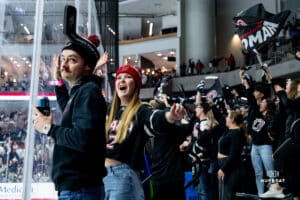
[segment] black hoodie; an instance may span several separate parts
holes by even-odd
[[[104,165],[105,153],[105,141],[106,143],[105,130],[106,103],[101,93],[101,78],[93,75],[88,76],[85,76],[74,86],[68,91],[65,85],[55,88],[58,103],[62,111],[62,119],[60,125],[52,125],[48,135],[52,137],[55,142],[53,156],[52,178],[55,184],[55,188],[59,191],[66,190],[76,190],[91,187],[103,185],[102,179],[106,173]]]

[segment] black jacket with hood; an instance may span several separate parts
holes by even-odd
[[[62,111],[62,119],[60,125],[52,125],[48,135],[53,138],[55,142],[53,156],[52,178],[55,185],[56,190],[60,191],[65,190],[74,190],[103,185],[102,178],[107,174],[104,166],[106,137],[105,136],[106,103],[101,93],[101,78],[93,75],[89,75],[81,78],[75,86],[74,86],[68,91],[65,85],[56,87],[55,89],[59,106]]]

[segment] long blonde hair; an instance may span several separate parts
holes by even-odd
[[[207,119],[211,122],[212,127],[213,127],[219,124],[217,120],[216,120],[212,111],[213,110],[209,110],[206,115]]]
[[[134,92],[133,96],[130,102],[123,112],[121,118],[120,118],[116,134],[115,141],[116,143],[120,143],[125,139],[127,135],[128,129],[134,117],[142,104],[139,98],[139,90],[137,87]],[[120,106],[120,100],[115,90],[110,113],[107,120],[106,121],[106,137],[108,140],[108,132],[110,128],[110,126],[114,119]]]
[[[290,91],[287,93],[287,97],[290,99],[294,99],[297,98],[298,93],[297,88],[298,90],[298,84],[299,86],[300,82],[299,80],[291,80],[291,84],[290,82],[291,86],[289,87],[291,87]]]

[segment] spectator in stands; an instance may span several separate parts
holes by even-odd
[[[196,64],[196,68],[197,74],[198,75],[202,74],[202,70],[204,69],[204,64],[200,61],[202,60],[198,59]]]
[[[17,153],[17,148],[19,147],[15,144],[12,144],[11,147],[11,151],[9,152],[8,161],[9,165],[8,166],[8,179],[13,182],[17,181],[18,174],[18,170],[20,159]]]
[[[273,150],[272,147],[273,142],[271,138],[268,133],[268,127],[274,116],[276,108],[275,104],[272,100],[264,98],[264,95],[259,92],[255,91],[248,83],[247,79],[243,79],[242,82],[246,90],[249,108],[248,123],[248,131],[251,135],[252,143],[251,158],[253,167],[255,172],[258,195],[263,195],[264,191],[263,172],[264,168],[269,178],[275,178],[272,175],[274,171],[274,167],[272,157]]]
[[[280,99],[280,106],[287,116],[285,122],[285,139],[292,137],[290,130],[294,121],[300,118],[300,80],[290,80],[290,78],[287,82],[286,89],[282,88],[279,84],[274,85],[274,89],[277,95]],[[298,183],[300,178],[300,172],[299,167],[295,166],[294,160],[300,159],[299,154],[300,152],[299,147],[294,146],[291,143],[290,150],[280,156],[275,158],[275,161],[279,160],[285,163],[284,171],[286,175],[287,187],[288,191],[292,193],[294,199],[299,199],[300,195]],[[272,197],[284,197],[283,192],[283,188],[278,184],[272,184],[267,192],[262,196],[267,198]]]
[[[224,58],[227,63],[228,68],[229,66],[229,71],[231,71],[235,69],[236,65],[235,59],[232,53],[227,57],[224,57]]]
[[[108,118],[106,127],[107,133],[107,150],[105,163],[108,173],[104,179],[106,199],[129,199],[144,200],[144,193],[138,172],[142,168],[144,147],[148,138],[163,133],[167,134],[176,121],[181,119],[186,113],[182,105],[174,104],[169,111],[165,111],[153,110],[149,105],[143,104],[139,98],[139,93],[141,86],[141,73],[138,68],[128,65],[124,65],[119,67],[116,73],[115,86],[115,91],[113,100]]]
[[[185,62],[181,64],[180,67],[180,76],[185,76],[186,74],[186,70],[187,66],[186,66]]]
[[[55,140],[53,156],[52,177],[60,199],[88,199],[93,200],[104,199],[104,188],[102,179],[106,173],[104,165],[105,143],[105,131],[106,103],[101,92],[101,87],[102,79],[92,74],[97,62],[99,58],[99,54],[95,45],[87,41],[85,42],[75,40],[68,43],[63,47],[60,57],[60,62],[56,68],[56,78],[60,84],[55,88],[58,104],[63,112],[62,116],[62,120],[60,125],[53,124],[53,119],[52,114],[48,117],[35,108],[35,114],[33,117],[33,124],[35,128],[39,133],[48,135]],[[69,91],[63,81],[66,81],[70,87]]]
[[[170,199],[185,200],[184,177],[185,164],[184,153],[180,151],[179,147],[183,142],[185,140],[186,136],[191,134],[192,130],[192,123],[188,124],[183,124],[178,122],[174,129],[170,129],[168,134],[160,134],[156,137],[150,139],[150,145],[147,145],[148,149],[150,153],[150,157],[153,188],[153,200],[161,200]],[[169,107],[167,97],[164,93],[161,97],[161,100],[151,100],[150,103],[151,106],[156,109],[163,110]]]
[[[195,63],[192,59],[191,57],[188,61],[189,73],[190,75],[194,75]]]
[[[16,128],[11,132],[10,136],[12,141],[16,141],[20,147],[24,147],[24,145],[26,137],[26,125],[27,127],[25,115],[21,113],[18,113],[17,115],[16,124]]]
[[[223,57],[217,58],[218,57],[214,57],[213,59],[209,61],[209,72],[216,72],[217,71],[217,67],[218,67],[220,61],[223,60]]]
[[[242,115],[234,111],[230,111],[226,119],[226,125],[229,129],[220,137],[218,145],[218,157],[219,169],[218,173],[219,185],[219,199],[227,200],[231,200],[233,199],[241,180],[242,175],[241,162],[241,156],[245,142],[245,135],[244,128],[243,119]]]

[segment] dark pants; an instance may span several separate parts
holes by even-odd
[[[242,173],[242,171],[240,165],[236,167],[229,172],[225,173],[224,179],[219,179],[219,200],[230,200],[234,199],[235,195],[236,192],[240,183],[239,183],[241,179]],[[223,158],[218,160],[219,166],[222,166],[223,162],[228,158]]]
[[[176,200],[185,200],[186,198],[185,194],[184,183],[183,181],[178,181],[180,182],[169,183],[156,185],[154,182],[153,186],[154,192],[153,200],[165,200],[169,199]]]

